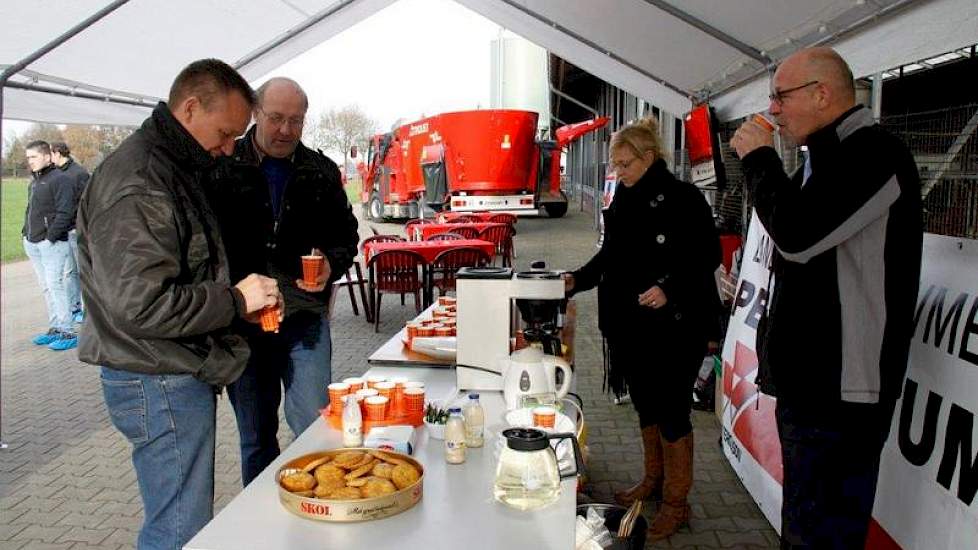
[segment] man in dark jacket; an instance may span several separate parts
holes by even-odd
[[[235,317],[257,323],[261,308],[282,305],[275,279],[253,274],[232,286],[224,248],[211,207],[202,188],[216,157],[233,152],[234,138],[246,130],[254,97],[246,81],[228,65],[213,59],[191,63],[175,78],[167,103],[160,103],[138,131],[124,141],[95,171],[78,208],[79,254],[82,291],[87,310],[79,352],[80,360],[100,366],[104,398],[113,424],[133,445],[132,456],[146,517],[138,538],[138,548],[180,548],[213,517],[216,394],[243,371],[249,352],[246,342],[228,329]]]
[[[326,387],[331,379],[331,343],[327,313],[333,281],[342,276],[352,264],[358,242],[357,223],[343,189],[337,166],[325,156],[304,146],[300,141],[308,100],[300,86],[290,79],[274,78],[258,88],[254,115],[256,123],[236,145],[234,156],[211,190],[227,249],[232,275],[254,272],[274,277],[286,298],[285,318],[278,333],[264,333],[248,326],[242,326],[253,353],[244,374],[227,390],[237,418],[242,456],[242,479],[245,486],[278,456],[278,410],[284,385],[286,422],[297,437],[317,418],[327,403]],[[309,286],[302,283],[301,257],[315,250],[325,257],[317,284]]]
[[[46,333],[35,336],[32,341],[38,345],[44,345],[55,351],[62,351],[76,347],[78,341],[73,326],[63,275],[71,255],[68,234],[72,221],[75,199],[74,185],[69,178],[52,163],[50,145],[43,141],[33,141],[26,146],[26,158],[33,175],[29,188],[28,202],[22,234],[25,251],[30,258],[46,301],[50,328]]]
[[[784,464],[782,538],[784,547],[863,548],[874,499],[881,452],[906,370],[919,282],[922,236],[920,185],[914,159],[903,143],[876,125],[870,110],[855,104],[853,76],[845,61],[830,48],[804,49],[784,60],[773,77],[770,109],[784,136],[809,149],[806,165],[789,179],[772,145],[772,134],[755,122],[744,123],[730,142],[742,159],[748,186],[754,189],[755,207],[776,248],[772,266],[774,282],[766,331],[758,330],[758,349],[761,366],[758,383],[763,391],[777,396],[776,414]]]
[[[52,142],[51,147],[51,153],[52,161],[73,183],[75,198],[74,205],[70,217],[70,225],[68,233],[68,242],[71,251],[65,273],[65,284],[69,308],[74,322],[79,324],[83,318],[80,288],[77,266],[77,230],[75,226],[75,222],[77,215],[77,205],[90,177],[88,171],[71,157],[68,145],[64,142]]]

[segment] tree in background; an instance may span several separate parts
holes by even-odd
[[[43,140],[48,142],[63,141],[68,144],[73,158],[91,172],[105,157],[110,152],[132,133],[133,129],[126,127],[79,125],[67,125],[63,129],[56,125],[36,123],[29,127],[26,131],[12,139],[5,140],[3,151],[3,172],[7,175],[18,176],[27,175],[25,152],[26,143],[36,140]]]
[[[365,151],[370,138],[376,131],[377,123],[366,114],[356,105],[348,105],[338,109],[332,109],[321,113],[312,123],[307,125],[304,138],[307,144],[325,151],[337,153],[342,152],[343,160],[342,166],[347,177],[354,175],[346,173],[351,149],[354,145],[361,151]]]

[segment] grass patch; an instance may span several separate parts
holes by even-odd
[[[29,179],[25,178],[4,178],[2,186],[2,222],[0,226],[0,260],[4,263],[26,259],[26,255],[23,248],[21,231],[23,226],[26,206]]]
[[[355,205],[361,202],[360,194],[361,192],[362,184],[359,178],[358,178],[348,180],[344,188],[350,203]]]

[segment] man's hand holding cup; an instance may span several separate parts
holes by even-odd
[[[240,293],[245,311],[243,317],[246,321],[258,324],[261,320],[263,310],[270,309],[276,309],[276,320],[281,323],[284,313],[284,302],[276,280],[267,276],[252,274],[234,285],[236,290]],[[267,321],[270,316],[266,314]]]
[[[319,249],[313,248],[309,255],[301,256],[303,277],[304,278],[296,280],[297,287],[308,292],[322,292],[325,288],[331,274],[331,266],[323,254]]]
[[[761,147],[768,146],[773,148],[774,142],[774,133],[776,126],[767,118],[760,114],[755,114],[740,126],[731,139],[730,144],[737,152],[738,157],[742,159],[751,152]]]

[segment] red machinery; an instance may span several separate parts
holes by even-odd
[[[497,211],[518,214],[537,214],[542,207],[552,218],[566,214],[568,200],[560,189],[560,150],[575,139],[608,123],[607,117],[563,127],[556,131],[557,141],[535,140],[538,113],[513,110],[479,110],[440,114],[403,125],[386,134],[374,135],[370,142],[367,166],[362,171],[364,185],[362,196],[366,216],[373,219],[419,217],[421,200],[435,210],[448,209],[455,211]]]

